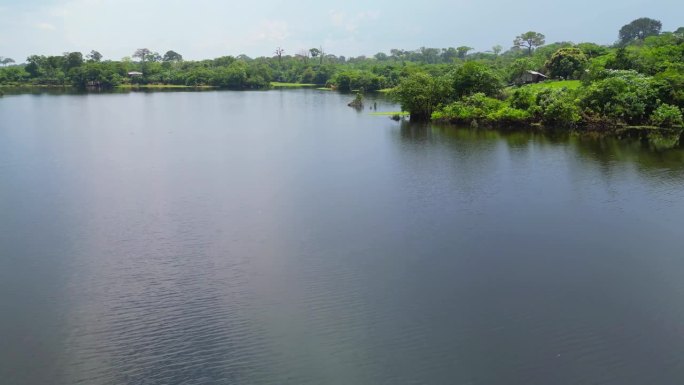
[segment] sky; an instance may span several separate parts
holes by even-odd
[[[665,31],[676,29],[684,24],[684,0],[582,0],[566,1],[441,0],[406,1],[394,0],[303,0],[250,0],[246,1],[218,0],[0,0],[0,56],[13,58],[19,63],[32,54],[55,55],[75,51],[86,53],[96,49],[107,59],[117,60],[130,55],[138,48],[146,48],[162,53],[173,50],[183,55],[185,59],[204,59],[228,55],[271,56],[279,46],[290,56],[308,48],[322,47],[326,53],[348,56],[372,55],[395,48],[416,49],[422,46],[431,47],[469,46],[483,52],[498,44],[508,49],[516,35],[532,30],[546,34],[547,43],[558,41],[613,43],[621,26],[639,17],[648,17],[661,20]]]

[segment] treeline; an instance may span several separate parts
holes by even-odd
[[[610,47],[589,43],[558,42],[546,44],[544,34],[532,31],[523,33],[513,39],[513,47],[507,50],[498,45],[485,52],[473,52],[472,47],[424,48],[410,51],[395,49],[369,57],[345,57],[325,53],[322,48],[314,48],[289,55],[279,47],[272,57],[225,56],[209,60],[189,61],[173,50],[162,55],[147,49],[138,49],[131,56],[117,61],[105,60],[97,50],[86,54],[72,52],[57,56],[31,55],[24,64],[13,64],[12,59],[0,61],[0,85],[41,85],[104,89],[124,85],[151,85],[208,86],[232,89],[266,89],[274,82],[314,84],[344,91],[393,89],[393,95],[413,119],[431,119],[470,124],[504,124],[591,125],[640,124],[681,125],[681,109],[684,105],[684,27],[672,32],[661,32],[661,22],[642,17],[622,27],[618,32],[619,41]],[[534,72],[545,74],[550,80],[535,85],[521,85],[534,79]]]
[[[421,71],[402,79],[393,94],[413,119],[442,121],[460,124],[506,126],[541,124],[547,126],[578,127],[612,127],[624,125],[651,125],[663,127],[681,126],[684,103],[684,27],[672,32],[660,32],[661,24],[657,20],[642,18],[622,27],[619,33],[620,39],[614,46],[609,47],[588,43],[575,44],[567,42],[545,45],[538,39],[539,47],[528,45],[528,55],[510,60],[472,60],[439,73]],[[537,84],[510,86],[518,80],[540,75],[528,71],[544,72],[551,79]]]
[[[442,49],[422,48],[415,51],[409,51],[393,49],[391,56],[380,53],[370,58],[363,56],[350,58],[323,53],[316,48],[293,55],[286,55],[279,49],[273,57],[250,58],[244,55],[221,57],[209,60],[191,61],[183,60],[182,56],[173,50],[161,55],[148,49],[139,49],[130,56],[117,61],[103,60],[100,52],[92,51],[87,55],[77,52],[68,52],[58,56],[33,55],[27,58],[25,64],[7,66],[0,68],[0,85],[74,86],[80,88],[110,88],[122,85],[155,85],[208,86],[232,89],[254,89],[267,88],[273,82],[312,84],[329,87],[344,91],[363,89],[370,92],[398,85],[400,79],[407,77],[411,73],[422,70],[440,72],[439,67],[447,68],[451,64],[473,59],[461,54],[455,54],[455,48]]]

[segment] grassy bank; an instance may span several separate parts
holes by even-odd
[[[320,85],[308,83],[297,83],[275,82],[270,82],[271,87],[278,88],[301,88],[316,87]]]
[[[542,82],[523,86],[529,88],[533,90],[540,90],[545,88],[552,89],[560,89],[565,88],[569,90],[573,90],[577,89],[581,87],[581,81],[577,80],[566,80],[556,81],[550,80]]]

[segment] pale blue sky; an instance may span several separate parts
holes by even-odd
[[[383,0],[368,1],[282,0],[223,1],[212,0],[0,0],[0,56],[11,57],[21,63],[29,54],[60,54],[66,51],[89,52],[92,48],[100,51],[106,59],[118,59],[132,54],[136,48],[144,47],[162,53],[172,48],[188,59],[210,58],[227,55],[271,56],[276,46],[282,46],[289,55],[304,49],[322,46],[326,52],[344,56],[370,55],[393,48],[414,49],[421,46],[440,47],[467,45],[483,51],[498,43],[508,49],[517,34],[530,30],[545,33],[548,42],[570,40],[577,42],[590,41],[607,44],[615,41],[620,27],[633,19],[644,16],[662,20],[664,30],[673,30],[684,25],[684,0],[625,0],[617,1],[583,0],[569,1],[431,0],[410,2]]]

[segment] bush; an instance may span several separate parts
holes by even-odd
[[[573,126],[579,122],[581,118],[580,114],[580,110],[571,92],[564,89],[543,89],[538,93],[536,102],[542,123],[546,125],[563,126]]]
[[[509,107],[511,106],[506,106],[488,114],[486,119],[491,122],[495,122],[502,125],[513,125],[530,124],[532,116],[528,111],[520,109]]]
[[[468,123],[474,120],[484,119],[489,115],[504,107],[504,102],[488,97],[482,93],[478,93],[464,98],[448,105],[436,112],[432,115],[433,119],[440,120],[446,120],[463,123]]]
[[[661,85],[652,78],[640,74],[635,71],[608,71],[605,79],[599,80],[587,87],[581,99],[581,105],[589,113],[609,118],[616,122],[622,122],[630,124],[642,124],[657,106],[659,102],[658,98]]]
[[[651,123],[656,126],[665,127],[679,126],[683,125],[683,121],[682,112],[677,106],[666,104],[662,104],[651,114],[650,119]]]
[[[478,93],[464,98],[456,102],[450,104],[433,113],[432,118],[436,120],[448,121],[455,123],[469,124],[474,121],[479,121],[490,124],[503,125],[519,125],[531,122],[531,114],[523,110],[511,107],[506,103],[496,99],[488,97],[482,93]]]
[[[517,109],[528,110],[535,106],[536,106],[536,101],[537,93],[530,87],[521,87],[514,90],[509,100],[512,107]]]

